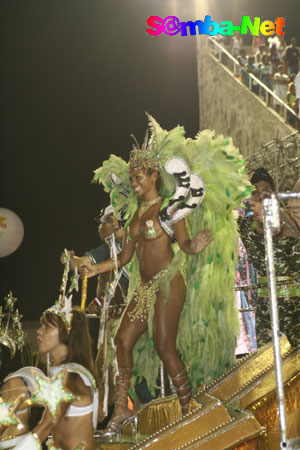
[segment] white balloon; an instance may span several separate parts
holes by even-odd
[[[4,208],[0,208],[0,257],[4,257],[9,255],[13,253],[20,245],[23,239],[24,235],[24,227],[22,222],[20,218],[12,211],[8,209]]]

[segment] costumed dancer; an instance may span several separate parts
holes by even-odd
[[[97,450],[93,437],[98,421],[98,393],[94,365],[91,350],[91,343],[88,328],[87,320],[84,313],[80,310],[72,307],[72,295],[67,296],[65,292],[69,260],[67,258],[61,291],[58,302],[44,312],[41,318],[41,326],[38,330],[37,342],[41,353],[49,353],[53,364],[50,368],[50,378],[45,376],[36,378],[39,388],[30,400],[30,404],[42,404],[46,406],[43,416],[39,424],[34,428],[33,432],[28,435],[16,446],[16,450],[26,450],[41,449],[40,445],[51,433],[53,440],[47,443],[49,450],[67,450],[72,449]]]
[[[162,130],[155,120],[149,115],[151,136],[148,141],[147,133],[142,147],[136,146],[130,155],[129,165],[113,154],[95,174],[95,181],[101,182],[110,193],[116,216],[122,221],[125,231],[123,247],[117,259],[117,266],[121,267],[133,259],[130,269],[129,303],[123,315],[115,340],[117,365],[115,411],[105,433],[110,435],[120,431],[127,422],[135,419],[127,408],[127,397],[132,377],[145,377],[150,388],[154,389],[161,358],[177,392],[183,414],[187,412],[192,394],[203,381],[220,375],[234,363],[234,350],[239,327],[234,294],[235,259],[237,243],[237,234],[231,210],[238,206],[243,195],[249,195],[239,188],[247,182],[242,170],[245,164],[231,142],[208,131],[202,133],[193,140],[184,138],[184,129],[179,126],[169,132]],[[97,265],[88,264],[81,268],[81,274],[89,277],[113,269],[115,264],[112,259]],[[198,208],[204,197],[206,188],[207,192],[203,208]],[[206,180],[205,186],[200,174]]]
[[[33,372],[40,375],[43,373],[37,368],[25,367],[21,368],[21,356],[20,352],[24,345],[25,334],[22,328],[21,320],[22,316],[14,308],[15,299],[10,292],[5,299],[4,309],[0,308],[0,361],[1,385],[0,396],[2,400],[0,403],[1,412],[0,427],[0,449],[13,449],[29,430],[29,423],[30,408],[25,402],[34,392],[37,388],[37,383],[34,377]],[[8,415],[5,419],[5,408],[8,408]]]

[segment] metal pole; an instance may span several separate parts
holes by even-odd
[[[273,344],[275,364],[275,371],[277,386],[277,400],[279,413],[280,435],[281,436],[280,449],[287,449],[287,430],[284,391],[284,387],[282,373],[282,363],[280,349],[280,337],[279,322],[277,302],[276,279],[274,260],[272,233],[280,231],[280,225],[279,204],[277,199],[273,193],[270,199],[266,199],[263,201],[264,223],[265,244],[267,268],[269,284],[269,297],[271,305],[271,313],[273,340]]]
[[[300,193],[298,192],[293,192],[291,193],[279,193],[278,196],[279,199],[285,199],[296,198],[300,198]]]
[[[280,349],[279,332],[279,326],[277,302],[276,280],[274,260],[272,233],[280,230],[280,215],[279,202],[273,193],[270,199],[265,199],[263,203],[264,217],[264,222],[265,242],[267,266],[269,286],[269,293],[271,305],[271,311],[275,368],[277,388],[277,398],[279,413],[280,436],[281,436],[280,448],[287,450],[300,450],[300,438],[287,439],[286,413],[285,408],[284,387],[282,373],[282,365]],[[300,198],[300,193],[294,193],[280,193],[276,196],[280,199]]]
[[[164,366],[162,361],[160,364],[160,375],[161,391],[160,396],[161,398],[165,398],[165,392],[164,375]]]

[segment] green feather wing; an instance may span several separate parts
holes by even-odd
[[[137,208],[137,199],[131,187],[128,170],[129,168],[128,164],[123,159],[112,154],[108,160],[104,161],[101,167],[95,170],[93,180],[93,182],[100,183],[104,186],[104,190],[110,193],[111,203],[114,209],[114,212],[117,218],[125,221],[125,225],[124,228],[127,228]],[[118,180],[117,184],[112,181],[112,174]],[[122,217],[121,216],[121,211],[123,212]]]
[[[234,352],[239,334],[239,324],[234,291],[235,271],[236,267],[238,234],[233,212],[240,204],[242,198],[250,192],[249,184],[244,169],[244,162],[238,151],[233,145],[231,139],[226,139],[222,136],[215,136],[214,132],[206,130],[193,139],[188,139],[185,148],[185,158],[189,160],[191,171],[198,174],[205,180],[206,188],[206,195],[201,206],[186,218],[186,224],[191,237],[195,236],[201,229],[210,229],[214,235],[214,239],[204,251],[196,255],[186,255],[185,266],[187,292],[185,305],[181,316],[178,339],[179,348],[184,352],[184,358],[189,368],[194,389],[204,381],[208,381],[221,375],[235,363]]]

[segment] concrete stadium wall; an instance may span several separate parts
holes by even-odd
[[[256,152],[262,145],[277,137],[283,138],[296,130],[284,122],[284,121],[276,112],[269,108],[254,94],[236,78],[226,66],[220,63],[210,52],[207,48],[204,36],[199,36],[197,44],[198,82],[199,96],[200,122],[200,131],[207,128],[215,130],[217,134],[222,134],[233,138],[234,145],[238,147],[241,153],[246,157],[251,155]]]

